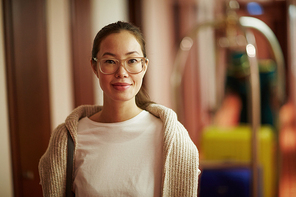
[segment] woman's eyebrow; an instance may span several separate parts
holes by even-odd
[[[116,55],[110,52],[105,52],[102,56],[102,57],[107,55],[111,56],[116,57]],[[134,53],[138,54],[140,54],[136,51],[132,51],[125,54],[126,55],[136,54]]]
[[[105,52],[102,56],[102,57],[106,55],[109,55],[115,57],[116,55],[112,53],[108,52]]]
[[[132,51],[127,53],[126,54],[126,55],[130,55],[135,53],[140,54],[136,51]]]

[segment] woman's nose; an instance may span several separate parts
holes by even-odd
[[[126,69],[125,68],[124,64],[122,63],[120,63],[118,69],[115,74],[116,74],[116,77],[127,77],[128,75],[128,73]]]

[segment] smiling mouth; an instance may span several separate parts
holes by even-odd
[[[132,84],[124,83],[114,83],[116,84],[112,84],[112,85],[116,90],[123,91],[128,89],[131,85]]]

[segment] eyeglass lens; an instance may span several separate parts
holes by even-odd
[[[129,73],[138,73],[142,71],[143,67],[143,63],[145,59],[140,57],[132,57],[134,58],[129,58],[121,61],[116,59],[105,58],[100,60],[99,64],[101,72],[105,74],[111,74],[115,73],[118,69],[122,61],[124,64],[123,63],[124,67]]]

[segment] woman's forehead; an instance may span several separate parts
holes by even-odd
[[[109,35],[104,39],[102,41],[100,45],[100,49],[99,53],[102,55],[107,53],[114,54],[128,54],[135,53],[135,52],[142,55],[141,45],[140,44],[134,35],[130,33],[127,31],[122,31],[119,33],[114,33]]]

